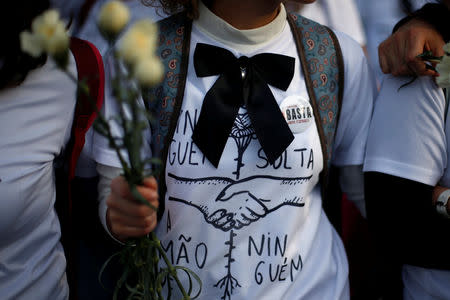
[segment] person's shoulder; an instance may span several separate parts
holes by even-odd
[[[434,81],[432,77],[428,76],[420,76],[416,78],[405,76],[384,75],[377,101],[381,103],[387,102],[388,104],[403,107],[402,111],[411,110],[419,114],[425,109],[429,111],[432,110],[438,112],[443,109],[444,101],[444,95],[442,90]]]
[[[357,41],[347,34],[341,31],[335,30],[333,30],[334,35],[335,34],[338,41],[341,49],[344,56],[348,56],[351,57],[355,55],[358,57],[364,57],[364,52],[361,46]]]

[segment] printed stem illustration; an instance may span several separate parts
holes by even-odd
[[[231,264],[235,261],[232,255],[232,250],[235,248],[234,243],[234,238],[236,235],[233,230],[231,230],[229,240],[225,242],[225,245],[228,245],[228,253],[223,256],[227,258],[227,264],[224,266],[227,271],[226,276],[219,280],[214,286],[220,288],[220,289],[224,288],[224,293],[221,299],[224,300],[230,300],[233,292],[233,289],[237,287],[241,287],[237,280],[232,276],[231,271]]]
[[[238,156],[233,160],[237,161],[236,171],[232,173],[235,174],[238,180],[240,176],[240,169],[245,165],[242,162],[243,155],[246,150],[252,139],[256,139],[255,132],[251,124],[249,116],[246,112],[245,114],[239,114],[237,116],[230,135],[234,140],[236,144],[238,151]]]

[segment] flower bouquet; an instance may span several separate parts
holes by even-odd
[[[450,42],[444,45],[443,49],[445,53],[444,56],[438,57],[433,55],[431,51],[427,51],[417,56],[428,63],[427,67],[439,73],[439,77],[436,77],[436,82],[440,87],[445,88],[450,88]],[[435,68],[430,64],[437,64]]]
[[[163,72],[163,66],[155,54],[157,38],[157,26],[149,20],[143,20],[136,23],[121,36],[130,19],[128,8],[120,1],[109,1],[101,8],[98,18],[98,27],[104,38],[108,41],[109,47],[107,53],[114,56],[112,85],[112,93],[118,103],[119,115],[113,119],[120,125],[123,135],[120,137],[114,136],[110,127],[110,120],[106,119],[99,113],[93,128],[108,139],[110,147],[114,149],[122,165],[123,175],[135,200],[143,204],[151,206],[137,190],[137,186],[142,184],[145,177],[152,174],[146,174],[146,166],[150,164],[154,166],[158,163],[158,159],[145,160],[141,159],[141,147],[143,143],[143,132],[148,126],[148,119],[152,117],[139,103],[140,91],[160,82]],[[164,299],[162,292],[162,284],[174,280],[184,299],[195,299],[191,295],[193,288],[193,281],[186,290],[176,275],[178,270],[189,273],[201,287],[201,282],[198,276],[187,268],[172,265],[155,234],[152,233],[146,236],[128,241],[120,252],[110,257],[101,270],[99,278],[111,260],[118,257],[123,266],[123,271],[114,291],[113,298],[117,299],[120,291],[125,291],[127,299]],[[56,10],[48,10],[33,21],[31,31],[22,32],[20,37],[22,50],[32,56],[37,57],[47,53],[77,84],[79,93],[86,93],[89,97],[89,90],[84,81],[78,81],[74,75],[67,71],[69,48],[69,37],[64,23]],[[167,298],[171,296],[169,286]],[[120,40],[116,46],[119,36]]]

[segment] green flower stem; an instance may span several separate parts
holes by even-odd
[[[169,260],[165,252],[162,247],[160,242],[156,236],[156,235],[153,231],[150,235],[150,239],[155,242],[157,248],[167,266],[169,273],[175,280],[183,296],[183,299],[190,299],[190,297],[185,290],[182,284],[177,275],[176,269],[173,266]]]
[[[66,74],[77,84],[77,92],[86,96],[97,113],[96,128],[98,132],[106,137],[110,146],[116,153],[122,166],[123,174],[129,186],[131,194],[136,201],[146,205],[157,211],[157,208],[150,204],[139,192],[137,187],[143,183],[145,168],[148,161],[141,158],[142,134],[146,124],[140,118],[140,113],[147,117],[148,113],[141,108],[136,100],[139,95],[138,87],[133,84],[134,80],[129,72],[124,72],[120,66],[120,59],[115,55],[114,59],[115,77],[113,81],[113,92],[119,106],[119,116],[117,121],[124,131],[122,139],[114,138],[108,121],[100,112],[96,106],[94,100],[89,93],[89,88],[85,81],[80,81],[72,74],[65,70]],[[184,300],[192,299],[186,291],[177,275],[178,266],[173,267],[154,231],[147,236],[130,241],[119,253],[114,255],[106,261],[100,272],[100,277],[112,258],[120,255],[120,260],[124,268],[123,273],[114,290],[113,299],[117,299],[120,290],[125,289],[128,294],[127,299],[157,300],[163,300],[161,279],[166,277],[168,289],[168,299],[172,298],[170,278],[174,279],[181,293]],[[131,115],[131,120],[126,115],[124,105],[129,107]],[[159,264],[160,256],[167,266],[160,269]],[[121,153],[122,149],[128,152],[128,162]],[[194,276],[201,286],[200,278],[191,271],[187,270]]]
[[[110,144],[117,154],[123,168],[125,174],[130,173],[128,166],[120,151],[119,147],[116,143],[111,131],[111,129],[108,122],[102,115],[95,104],[96,103],[89,93],[89,89],[85,82],[81,81],[81,82],[71,73],[67,70],[63,69],[67,75],[73,82],[77,84],[77,90],[82,92],[88,98],[89,102],[95,110],[97,115],[97,120],[105,131],[106,135],[105,136],[108,140],[109,144]]]
[[[123,142],[128,155],[130,166],[130,171],[126,177],[127,181],[138,185],[142,184],[144,170],[144,166],[141,162],[140,151],[142,143],[142,133],[140,129],[144,129],[139,126],[138,106],[135,100],[139,94],[135,90],[135,88],[128,90],[130,94],[125,93],[124,90],[127,90],[122,85],[126,83],[132,82],[132,78],[129,73],[128,76],[122,72],[119,63],[119,57],[115,54],[114,61],[114,67],[116,71],[116,77],[114,81],[118,82],[118,90],[115,90],[114,96],[115,96],[119,104],[119,108],[121,127],[123,128],[124,132]],[[124,103],[128,104],[132,114],[131,118],[131,122],[127,120],[123,105]],[[131,88],[131,84],[125,86]]]

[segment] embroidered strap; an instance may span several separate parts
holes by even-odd
[[[296,14],[289,14],[288,20],[292,28],[296,28],[294,36],[296,41],[302,69],[305,75],[305,79],[308,92],[313,109],[320,137],[324,161],[323,179],[327,182],[335,134],[338,122],[340,109],[342,101],[344,78],[344,67],[340,47],[336,37],[333,32],[326,27]]]
[[[168,135],[173,113],[180,109],[177,105],[177,99],[181,99],[184,93],[188,60],[191,24],[182,12],[180,13],[159,21],[159,44],[157,52],[165,68],[165,74],[162,82],[156,87],[144,92],[144,100],[153,114],[156,120],[151,122],[152,134],[152,150],[154,156],[162,156],[164,151],[165,139]]]
[[[150,123],[151,131],[151,147],[153,157],[157,157],[161,158],[161,165],[156,168],[156,174],[159,184],[160,199],[164,199],[166,188],[164,176],[166,160],[170,144],[170,140],[173,136],[180,111],[186,83],[187,72],[192,21],[186,17],[185,13],[180,13],[159,21],[159,43],[157,53],[160,57],[165,68],[165,74],[162,82],[158,86],[143,92],[143,98],[144,102],[154,118]],[[164,201],[161,201],[158,211],[158,217],[161,217],[164,210]]]

